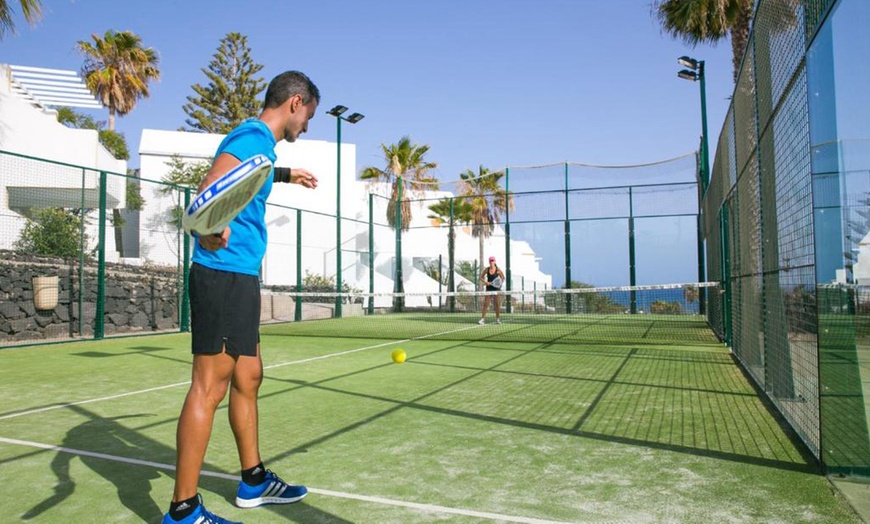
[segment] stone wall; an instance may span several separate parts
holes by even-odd
[[[4,345],[93,336],[97,306],[97,266],[95,261],[86,262],[80,279],[78,261],[39,257],[8,251],[0,251],[0,345]],[[174,268],[138,267],[107,263],[105,288],[104,331],[106,335],[178,329],[179,282]],[[37,310],[34,303],[33,277],[53,275],[58,277],[59,297],[57,306],[49,310]]]

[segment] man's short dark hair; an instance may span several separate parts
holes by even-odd
[[[314,100],[319,104],[320,102],[320,93],[317,87],[304,73],[297,71],[286,71],[273,78],[267,89],[264,102],[264,109],[278,107],[291,97],[297,94],[302,96],[303,104],[307,104]]]

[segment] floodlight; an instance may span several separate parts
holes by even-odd
[[[682,56],[678,58],[678,63],[683,66],[689,68],[693,70],[698,70],[699,63],[697,60],[687,56]]]
[[[678,72],[678,76],[681,78],[692,81],[696,81],[699,79],[699,75],[696,72],[687,70],[682,70]]]
[[[354,113],[345,119],[345,120],[352,124],[354,124],[358,122],[364,118],[364,115],[363,115],[359,113]]]

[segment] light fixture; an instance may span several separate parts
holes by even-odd
[[[326,113],[337,117],[338,117],[348,110],[348,108],[344,106],[340,105],[336,105]]]
[[[686,80],[695,81],[699,80],[699,76],[696,72],[684,69],[678,72],[678,76]]]
[[[354,124],[358,122],[364,118],[364,115],[363,115],[359,113],[354,113],[345,119],[345,120],[350,123]]]
[[[678,58],[678,63],[683,66],[689,68],[693,70],[697,70],[699,66],[699,61],[690,57],[686,56],[682,56]]]

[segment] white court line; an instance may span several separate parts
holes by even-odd
[[[547,520],[528,517],[506,515],[500,514],[403,501],[380,497],[355,494],[315,488],[309,488],[309,492],[325,496],[348,499],[407,508],[429,512],[452,514],[488,519],[498,521],[525,524],[570,524],[565,522]],[[172,465],[135,459],[113,455],[93,452],[27,441],[0,437],[0,443],[30,447],[80,456],[84,456],[171,471],[177,469]],[[241,480],[239,476],[203,470],[200,475],[235,481]]]
[[[8,419],[80,405],[120,398],[188,385],[192,382],[190,380],[183,382],[103,397],[62,404],[41,408],[0,416],[0,420]],[[339,352],[301,360],[285,362],[264,367],[264,369],[272,369],[289,365],[295,365],[349,354],[366,350],[379,348],[396,344],[400,344],[414,340],[420,340],[431,337],[462,331],[468,329],[472,329],[479,326],[474,326],[448,331],[446,331],[413,339],[406,339]]]
[[[62,404],[41,408],[0,416],[0,420],[8,419],[26,415],[34,414],[73,406],[114,399],[171,388],[177,387],[190,384],[190,380],[178,383],[125,393],[104,397],[97,398]]]

